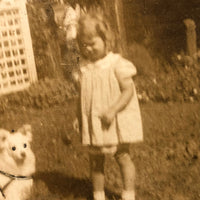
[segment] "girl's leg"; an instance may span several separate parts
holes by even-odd
[[[119,165],[123,181],[123,185],[122,200],[135,200],[134,184],[135,182],[135,168],[132,160],[131,159],[129,151],[129,145],[127,144],[123,145],[120,145],[115,155],[116,160]]]
[[[104,185],[104,166],[105,156],[101,154],[90,154],[90,160],[91,176],[93,187],[93,196],[94,200],[105,200]]]

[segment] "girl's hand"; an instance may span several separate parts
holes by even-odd
[[[107,111],[102,113],[100,117],[100,118],[102,122],[103,127],[107,129],[108,129],[115,117],[116,113],[113,109],[111,109],[107,110]]]

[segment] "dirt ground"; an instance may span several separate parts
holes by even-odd
[[[175,103],[161,104],[149,102],[141,105],[141,109],[144,129],[144,143],[131,145],[131,155],[134,161],[136,168],[136,200],[196,200],[200,198],[200,131],[200,103]],[[19,108],[14,111],[8,111],[0,115],[0,121],[1,127],[10,130],[15,129],[26,123],[31,123],[33,131],[33,142],[32,147],[36,157],[36,173],[34,176],[34,188],[31,200],[72,200],[76,199],[80,200],[87,199],[91,199],[91,184],[89,180],[89,171],[88,156],[85,150],[81,147],[80,140],[80,135],[73,131],[72,121],[75,117],[75,102],[64,105],[42,110]],[[119,194],[122,186],[120,174],[115,160],[111,157],[107,157],[105,169],[106,181],[106,192],[108,199],[115,200],[120,198]]]

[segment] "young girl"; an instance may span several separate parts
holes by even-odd
[[[81,106],[81,123],[82,141],[83,145],[89,146],[90,157],[91,175],[93,186],[93,196],[94,200],[105,200],[104,185],[104,164],[105,154],[109,153],[114,155],[119,165],[123,180],[122,200],[135,200],[135,193],[134,189],[135,173],[134,165],[131,159],[129,151],[129,146],[131,143],[138,142],[143,140],[143,135],[141,119],[139,106],[135,88],[132,77],[136,74],[136,69],[133,64],[118,54],[112,53],[110,50],[110,39],[109,28],[103,19],[97,15],[87,14],[79,20],[78,33],[78,41],[81,53],[84,60],[81,65],[79,73]]]

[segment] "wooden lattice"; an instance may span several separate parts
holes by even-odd
[[[28,87],[31,83],[37,80],[37,77],[33,52],[29,26],[28,19],[25,2],[21,0],[14,0],[13,2],[9,2],[5,3],[0,1],[0,95],[3,94],[16,91],[21,90]]]

